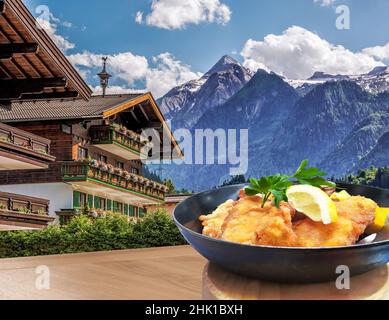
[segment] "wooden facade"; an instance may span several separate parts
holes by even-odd
[[[24,156],[25,166],[0,168],[0,191],[15,190],[23,192],[27,189],[31,196],[41,192],[40,196],[49,198],[55,204],[59,203],[60,198],[71,197],[64,208],[55,208],[60,212],[68,212],[81,209],[85,206],[95,209],[102,209],[140,216],[145,205],[163,203],[164,197],[168,190],[166,186],[149,180],[142,176],[142,158],[147,157],[142,150],[146,141],[142,141],[140,133],[145,128],[155,129],[155,135],[161,142],[167,138],[171,147],[166,150],[162,148],[158,157],[182,157],[182,153],[152,95],[148,93],[111,96],[91,96],[91,90],[74,68],[45,32],[20,0],[0,0],[0,121],[7,125],[0,125],[0,157],[16,158],[22,161],[21,152]],[[57,186],[64,194],[52,194],[51,186]]]
[[[11,111],[0,113],[0,119],[9,123],[19,129],[45,138],[51,141],[50,151],[57,160],[48,166],[47,170],[28,170],[0,173],[0,184],[10,185],[29,184],[65,183],[72,186],[72,208],[55,208],[58,215],[65,219],[74,210],[82,210],[86,206],[92,210],[117,211],[134,218],[141,217],[146,205],[162,204],[166,194],[169,190],[166,186],[143,177],[143,161],[147,156],[144,148],[148,141],[141,137],[141,131],[150,126],[161,130],[161,134],[170,134],[170,130],[166,133],[164,127],[165,123],[159,122],[159,118],[150,102],[150,94],[140,95],[94,96],[88,102],[79,102],[72,99],[68,100],[36,103],[36,119],[15,119],[16,114],[23,113],[23,102],[15,103],[15,115]],[[53,115],[51,119],[43,120],[46,110],[58,110],[58,114]],[[173,153],[178,151],[174,146],[175,141],[171,140]],[[80,103],[85,112],[80,114]]]

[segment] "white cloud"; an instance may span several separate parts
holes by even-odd
[[[380,60],[389,60],[389,42],[385,45],[381,46],[377,46],[363,49],[363,51],[362,52],[368,55],[376,58]]]
[[[117,78],[126,81],[130,86],[134,84],[135,81],[145,78],[148,68],[148,60],[144,57],[135,55],[130,52],[126,52],[113,55],[108,55],[110,71]],[[89,73],[91,68],[102,68],[102,59],[105,55],[93,53],[86,51],[68,56],[69,61],[81,70],[85,70]]]
[[[142,24],[143,22],[143,12],[138,11],[136,14],[135,22],[139,24]]]
[[[59,24],[60,25],[66,28],[71,28],[73,23],[66,21],[62,21],[51,13],[47,6],[42,5],[36,8],[36,12],[40,14],[37,18],[37,22],[41,28],[45,30],[54,42],[59,48],[62,52],[66,53],[67,51],[75,48],[75,44],[71,42],[63,36],[57,33]]]
[[[202,76],[202,73],[197,73],[192,71],[190,66],[182,63],[181,61],[177,60],[169,53],[163,53],[153,58],[154,68],[150,68],[147,73],[146,80],[146,85],[147,89],[153,93],[156,97],[160,97],[165,94],[174,87],[182,84],[189,81]]]
[[[121,86],[109,86],[106,91],[106,94],[121,94],[138,93],[142,91],[143,90],[136,90],[129,88],[128,88]],[[97,87],[90,86],[90,87],[92,90],[94,95],[101,95],[102,93],[102,88],[99,86],[95,86]]]
[[[70,28],[74,25],[70,22],[68,21],[64,21],[60,24],[63,26],[67,28]]]
[[[322,71],[331,74],[359,74],[368,72],[377,66],[383,65],[383,63],[375,59],[370,55],[365,52],[353,52],[339,45],[332,44],[310,31],[298,26],[292,26],[286,30],[280,35],[268,34],[262,41],[258,41],[251,39],[247,41],[241,53],[244,59],[244,65],[249,68],[255,71],[259,68],[269,69],[279,74],[292,79],[305,79],[309,77],[316,71]]]
[[[315,3],[319,3],[321,6],[326,7],[332,6],[337,0],[314,0]]]
[[[176,59],[169,53],[163,53],[152,59],[151,66],[146,57],[135,55],[130,52],[127,52],[114,55],[108,55],[108,65],[109,71],[112,75],[111,83],[116,80],[121,80],[125,82],[126,86],[110,86],[109,92],[115,91],[115,93],[126,93],[135,91],[131,87],[138,81],[144,83],[144,90],[151,91],[156,98],[160,97],[169,91],[173,87],[194,79],[200,77],[200,73],[193,72],[189,66]],[[68,57],[72,64],[76,66],[81,73],[85,77],[93,75],[102,65],[102,57],[105,55],[86,52],[70,55]]]
[[[211,23],[225,24],[229,22],[231,17],[231,10],[227,5],[220,2],[220,0],[192,0],[188,1],[178,0],[153,0],[151,6],[151,12],[144,18],[147,25],[170,30],[175,29],[181,29],[190,24]],[[143,22],[143,14],[138,11],[136,19],[138,23]]]

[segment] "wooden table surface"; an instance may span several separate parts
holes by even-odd
[[[202,299],[202,273],[207,261],[188,246],[175,247],[158,248],[92,253],[9,259],[0,259],[0,299],[156,299],[169,300],[182,299]],[[50,273],[50,289],[38,290],[36,285],[39,275],[35,272],[41,272],[48,269]]]
[[[216,299],[329,299],[389,299],[389,266],[376,269],[369,273],[351,279],[351,290],[341,291],[337,290],[334,283],[303,285],[290,285],[272,284],[237,276],[209,263],[189,246],[172,247],[64,255],[7,259],[0,259],[0,299],[104,299],[163,300]],[[49,289],[39,289],[35,283],[41,284],[42,270],[50,273]]]

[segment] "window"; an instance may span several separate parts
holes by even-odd
[[[107,163],[107,156],[101,155],[99,155],[98,158],[100,162]]]
[[[120,169],[124,170],[124,163],[119,161],[116,162],[116,167],[120,168]]]
[[[139,175],[139,169],[135,168],[132,167],[131,169],[131,173]]]
[[[88,149],[84,148],[79,146],[78,149],[78,159],[80,160],[88,158]]]
[[[106,207],[106,199],[102,198],[98,199],[100,200],[99,203],[100,209],[104,210],[108,209]]]
[[[83,193],[79,193],[79,203],[81,208],[83,208],[87,203],[87,194]]]

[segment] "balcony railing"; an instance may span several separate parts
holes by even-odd
[[[25,150],[28,153],[40,158],[45,158],[43,159],[54,161],[55,158],[50,155],[50,140],[44,138],[36,135],[2,123],[0,123],[0,143],[10,148],[16,148],[21,151]]]
[[[142,148],[145,146],[146,142],[142,140],[141,136],[138,134],[121,126],[109,125],[103,125],[101,126],[92,126],[90,129],[90,133],[91,139],[93,144],[97,145],[102,144],[117,144],[132,151],[140,156]]]
[[[0,192],[0,210],[4,210],[14,212],[28,214],[34,214],[42,216],[48,216],[49,208],[49,201],[44,199],[29,197],[21,195]]]
[[[82,181],[91,180],[107,184],[111,186],[120,188],[125,191],[133,192],[163,201],[166,194],[169,190],[167,186],[150,180],[138,175],[130,173],[103,163],[92,160],[93,161],[75,162],[64,162],[62,165],[62,176],[65,181]]]

